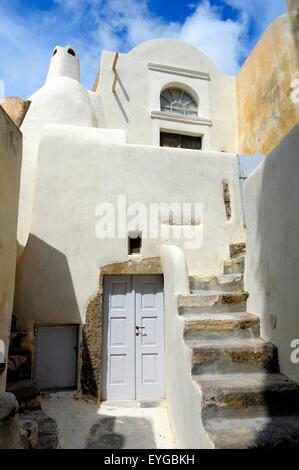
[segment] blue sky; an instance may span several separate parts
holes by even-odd
[[[91,87],[99,67],[101,50],[111,50],[128,51],[137,44],[148,39],[163,37],[172,37],[189,43],[205,52],[226,74],[235,74],[258,39],[275,17],[286,12],[286,0],[119,0],[0,0],[0,77],[5,83],[5,95],[29,96],[44,83],[52,50],[57,45],[72,44],[80,53],[82,81],[87,87]]]

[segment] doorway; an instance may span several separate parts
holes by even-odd
[[[164,326],[163,303],[163,279],[160,275],[140,276],[106,276],[104,284],[104,387],[103,393],[106,400],[156,400],[164,397]]]
[[[34,379],[41,390],[56,390],[75,389],[77,380],[77,362],[78,340],[78,325],[56,325],[52,326],[36,326],[35,331],[35,374]]]

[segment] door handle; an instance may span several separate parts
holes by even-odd
[[[142,330],[146,328],[144,327],[137,326],[135,327],[136,331],[136,336],[140,336],[141,335],[142,337],[142,332],[139,330]]]

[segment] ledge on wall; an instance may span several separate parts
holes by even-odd
[[[167,65],[152,63],[148,63],[147,65],[149,70],[151,70],[159,72],[171,74],[188,77],[188,78],[192,78],[211,81],[211,79],[210,74],[206,72],[202,72],[197,70],[189,69],[180,67],[176,67]]]
[[[212,127],[213,123],[210,119],[201,117],[195,118],[190,118],[182,116],[182,117],[176,115],[170,114],[160,111],[151,111],[151,118],[154,119],[158,119],[168,121],[178,122],[182,123],[199,125]]]

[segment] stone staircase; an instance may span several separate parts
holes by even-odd
[[[192,294],[178,296],[178,305],[179,313],[184,319],[184,341],[192,352],[191,374],[194,385],[202,396],[202,418],[204,427],[215,448],[296,448],[299,444],[299,385],[280,373],[276,346],[260,338],[260,325],[259,318],[247,312],[247,301],[248,295],[243,289],[243,279],[246,244],[231,245],[231,259],[224,263],[224,274],[218,278],[214,277],[205,278],[194,276],[190,280]]]

